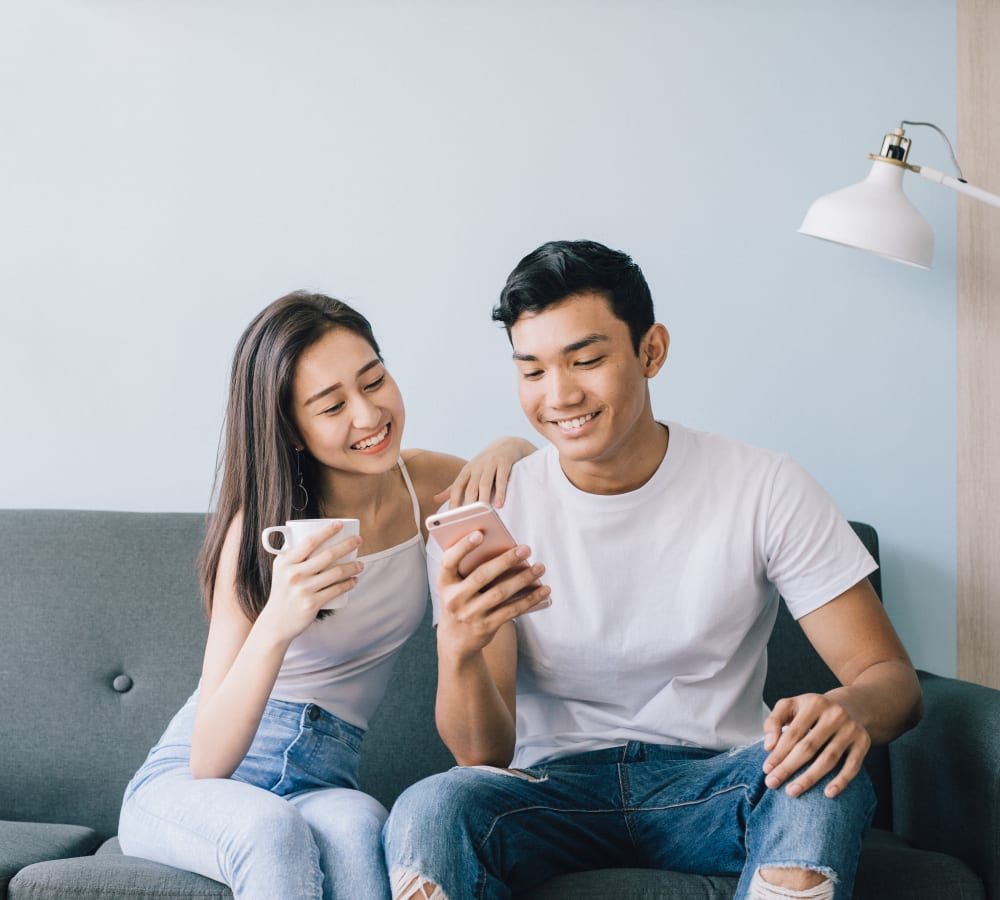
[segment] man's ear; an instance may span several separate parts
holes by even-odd
[[[654,377],[664,365],[668,354],[670,339],[669,331],[661,323],[654,323],[640,340],[639,355],[646,379]]]

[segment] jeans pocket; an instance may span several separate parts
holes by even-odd
[[[536,783],[547,780],[547,776],[544,773],[527,769],[522,769],[504,768],[485,765],[463,767],[465,768],[483,772],[492,773],[513,778],[531,783]]]
[[[302,791],[337,787],[359,789],[359,748],[327,731],[313,726],[311,722],[304,720],[295,738],[285,749],[282,755],[282,769],[279,777],[268,789],[273,793],[284,796]]]

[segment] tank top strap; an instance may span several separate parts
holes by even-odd
[[[406,466],[401,455],[398,462],[401,473],[410,496],[411,500],[414,518],[417,528],[418,535],[422,533],[422,525],[420,517],[420,507],[418,499]]]

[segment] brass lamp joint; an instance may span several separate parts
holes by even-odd
[[[910,146],[910,139],[905,136],[904,130],[900,127],[884,135],[882,146],[878,154],[868,154],[869,159],[875,161],[881,161],[900,166],[911,171],[918,171],[918,168],[907,163],[907,158]]]

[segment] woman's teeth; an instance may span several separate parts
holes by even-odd
[[[352,449],[359,450],[363,450],[376,445],[384,441],[388,434],[389,428],[388,423],[380,432],[351,445]]]

